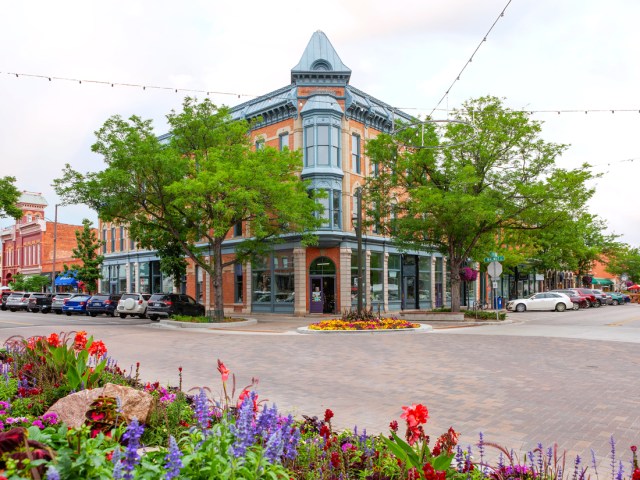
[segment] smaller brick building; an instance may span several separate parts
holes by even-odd
[[[77,245],[75,232],[81,230],[83,226],[52,222],[45,219],[45,208],[48,204],[41,193],[29,192],[23,192],[17,205],[24,213],[22,218],[17,220],[15,224],[0,231],[0,242],[2,251],[0,277],[2,286],[7,286],[18,272],[27,275],[45,275],[52,279],[52,272],[58,273],[62,271],[65,265],[80,264],[79,260],[73,257],[72,251]],[[55,269],[53,265],[54,246],[54,229],[55,231]]]

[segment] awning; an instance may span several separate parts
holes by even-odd
[[[75,277],[67,276],[62,276],[58,275],[55,280],[55,285],[58,286],[71,286],[76,287],[78,283]]]
[[[614,282],[610,279],[604,278],[600,278],[594,277],[592,280],[592,284],[595,285],[614,285]]]

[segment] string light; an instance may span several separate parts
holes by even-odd
[[[286,95],[277,95],[270,97],[267,95],[259,95],[243,93],[180,88],[165,86],[150,85],[139,83],[130,83],[81,79],[15,72],[0,72],[0,75],[4,74],[20,78],[24,78],[28,77],[45,79],[50,82],[54,80],[59,81],[66,81],[80,84],[87,83],[111,86],[112,87],[129,87],[140,88],[144,91],[152,89],[171,91],[175,93],[183,92],[196,93],[202,93],[208,96],[213,94],[220,95],[234,96],[239,99],[243,97],[253,98],[264,97],[272,102],[282,100],[282,101],[291,99]],[[640,113],[640,108],[621,108],[589,109],[583,108],[579,109],[512,109],[509,111],[524,113],[532,115],[537,114],[552,114],[581,113],[585,114],[594,113]],[[426,111],[430,107],[405,106],[407,107],[392,107],[385,104],[390,111]],[[328,101],[324,100],[314,99],[315,103],[326,104],[332,106],[341,104],[338,100]],[[430,113],[439,112],[447,114],[451,114],[451,109],[447,108],[433,108]],[[482,112],[474,112],[477,114],[482,114]]]
[[[444,94],[432,110],[428,117],[431,117],[438,108],[442,102],[449,93],[451,89],[460,78],[462,74],[466,68],[473,60],[473,58],[478,51],[482,44],[486,42],[487,38],[499,20],[500,18],[504,17],[504,13],[512,1],[509,0],[499,15],[495,20],[485,35],[471,55],[468,61],[464,65],[456,77],[451,84],[446,90]]]

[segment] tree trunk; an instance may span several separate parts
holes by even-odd
[[[213,279],[214,306],[213,311],[214,318],[218,321],[222,321],[224,317],[224,310],[222,284],[223,279],[222,270],[222,240],[216,239],[213,246]]]
[[[450,252],[449,261],[450,272],[451,290],[451,312],[460,312],[460,306],[461,302],[460,295],[460,269],[462,264],[462,260],[454,257]]]

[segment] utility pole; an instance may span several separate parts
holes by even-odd
[[[57,240],[57,230],[58,208],[59,204],[55,204],[54,224],[53,241],[53,247],[52,270],[51,293],[55,294],[56,264]]]
[[[357,249],[357,277],[358,281],[357,290],[357,312],[359,316],[363,314],[363,269],[362,262],[363,258],[362,245],[362,197],[361,188],[356,191],[357,206],[356,227]]]

